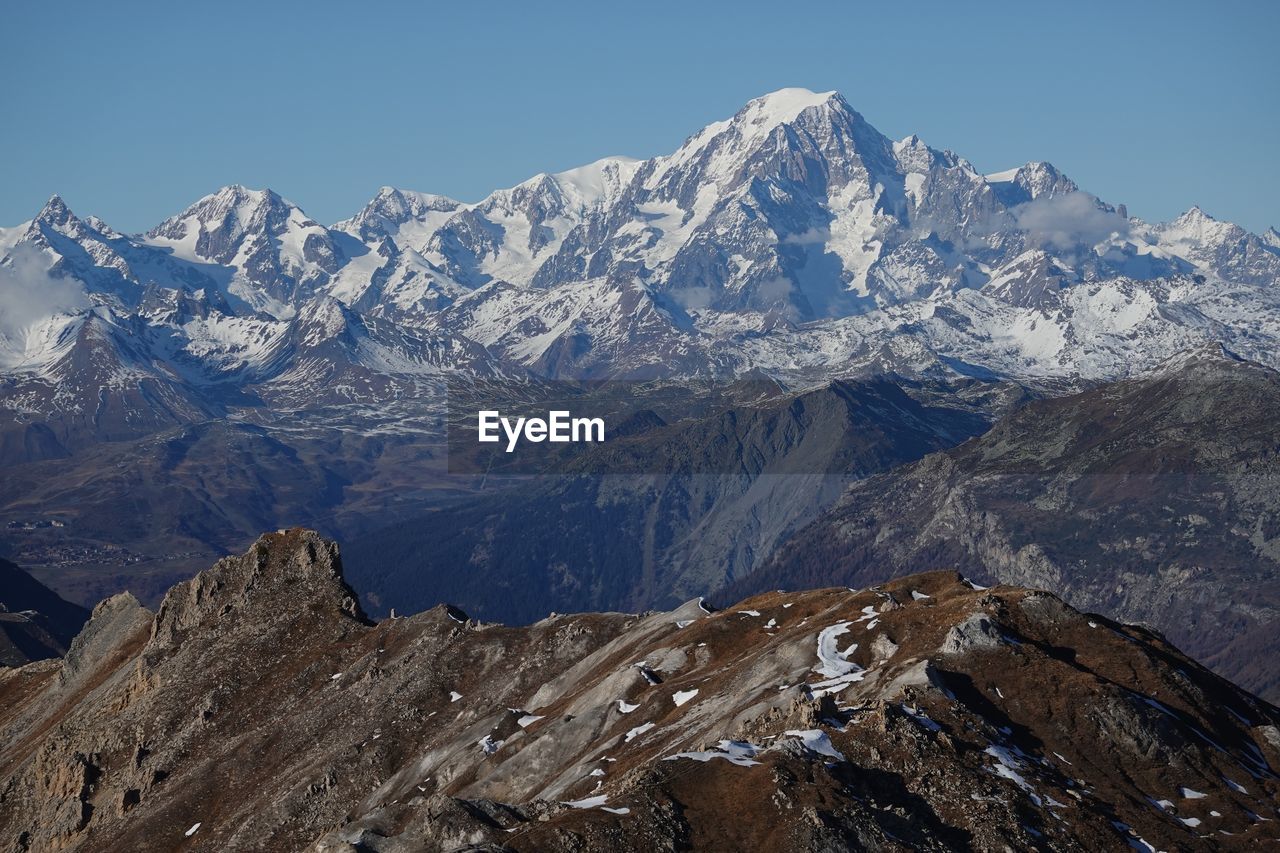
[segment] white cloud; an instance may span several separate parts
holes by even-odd
[[[1015,207],[1010,212],[1016,227],[1026,232],[1033,243],[1043,247],[1067,249],[1080,245],[1092,246],[1108,238],[1114,233],[1125,234],[1129,229],[1128,221],[1116,213],[1100,207],[1095,197],[1085,192],[1075,192],[1060,196],[1037,199]]]
[[[802,246],[824,245],[831,240],[830,230],[826,228],[812,227],[804,231],[793,233],[782,238],[781,243]]]
[[[21,338],[32,325],[53,316],[90,308],[91,304],[82,285],[74,279],[57,277],[49,273],[47,256],[36,248],[26,245],[18,245],[9,255],[5,262],[0,265],[0,336],[12,340]]]

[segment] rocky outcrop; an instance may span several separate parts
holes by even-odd
[[[1210,836],[1222,847],[1253,849],[1276,837],[1280,712],[1205,670],[1149,631],[1080,614],[1049,594],[1008,587],[983,590],[951,573],[920,574],[872,589],[769,592],[720,611],[696,600],[668,613],[558,615],[521,629],[476,622],[452,606],[370,624],[356,606],[333,544],[305,530],[265,535],[249,550],[172,589],[154,617],[124,595],[100,604],[65,663],[43,662],[0,672],[0,844],[10,850],[313,850],[317,851],[558,850],[1124,849],[1131,846],[1192,850]]]

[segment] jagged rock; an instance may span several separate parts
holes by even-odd
[[[998,647],[1006,642],[1002,632],[986,613],[974,613],[969,615],[960,623],[951,628],[943,640],[940,650],[943,655],[962,654],[978,649]]]
[[[371,624],[355,607],[334,545],[307,531],[286,529],[171,590],[153,618],[124,595],[100,605],[65,663],[38,662],[0,674],[0,838],[27,850],[304,849],[332,852],[446,850],[542,851],[723,849],[831,851],[850,848],[1111,849],[1138,838],[1163,850],[1196,845],[1197,832],[1149,805],[1183,786],[1205,796],[1178,802],[1178,814],[1233,833],[1219,842],[1247,849],[1271,843],[1270,825],[1247,816],[1273,814],[1280,789],[1263,756],[1273,756],[1280,711],[1222,681],[1149,632],[1083,616],[1044,594],[1007,586],[982,592],[946,571],[917,575],[860,593],[843,588],[763,594],[716,613],[582,614],[550,618],[521,629],[457,619],[448,607]],[[642,677],[642,666],[662,674],[657,684]]]

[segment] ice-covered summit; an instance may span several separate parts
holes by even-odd
[[[838,93],[787,87],[751,100],[734,114],[694,132],[676,151],[644,159],[613,156],[575,168],[544,172],[473,202],[385,185],[352,217],[327,228],[276,192],[231,185],[207,196],[140,237],[126,237],[96,218],[78,219],[56,195],[27,226],[0,231],[1,264],[22,244],[41,252],[52,275],[79,283],[90,303],[165,325],[163,362],[181,352],[183,376],[238,364],[274,365],[265,346],[329,298],[356,322],[373,321],[400,341],[453,340],[468,364],[497,362],[558,376],[732,374],[753,370],[810,377],[878,370],[990,374],[1026,380],[1107,378],[1147,369],[1187,347],[1213,342],[1269,364],[1280,349],[1280,232],[1256,235],[1195,208],[1169,223],[1145,223],[1118,206],[1084,192],[1056,166],[1039,160],[983,175],[963,157],[912,135],[895,142],[878,131]],[[452,350],[445,346],[430,357],[437,366]],[[410,355],[378,363],[413,364]]]

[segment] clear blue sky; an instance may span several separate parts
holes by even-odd
[[[786,86],[839,90],[870,122],[895,139],[916,131],[933,147],[950,148],[990,172],[1034,159],[1049,159],[1091,191],[1147,219],[1169,218],[1192,204],[1256,230],[1280,223],[1280,2],[1252,2],[873,3],[511,2],[397,3],[169,2],[19,3],[0,9],[0,226],[28,220],[55,190],[82,216],[94,212],[122,231],[142,230],[227,182],[275,188],[325,224],[347,217],[385,183],[475,200],[498,187],[616,153],[642,157],[668,152],[703,124],[730,115],[751,97]]]

